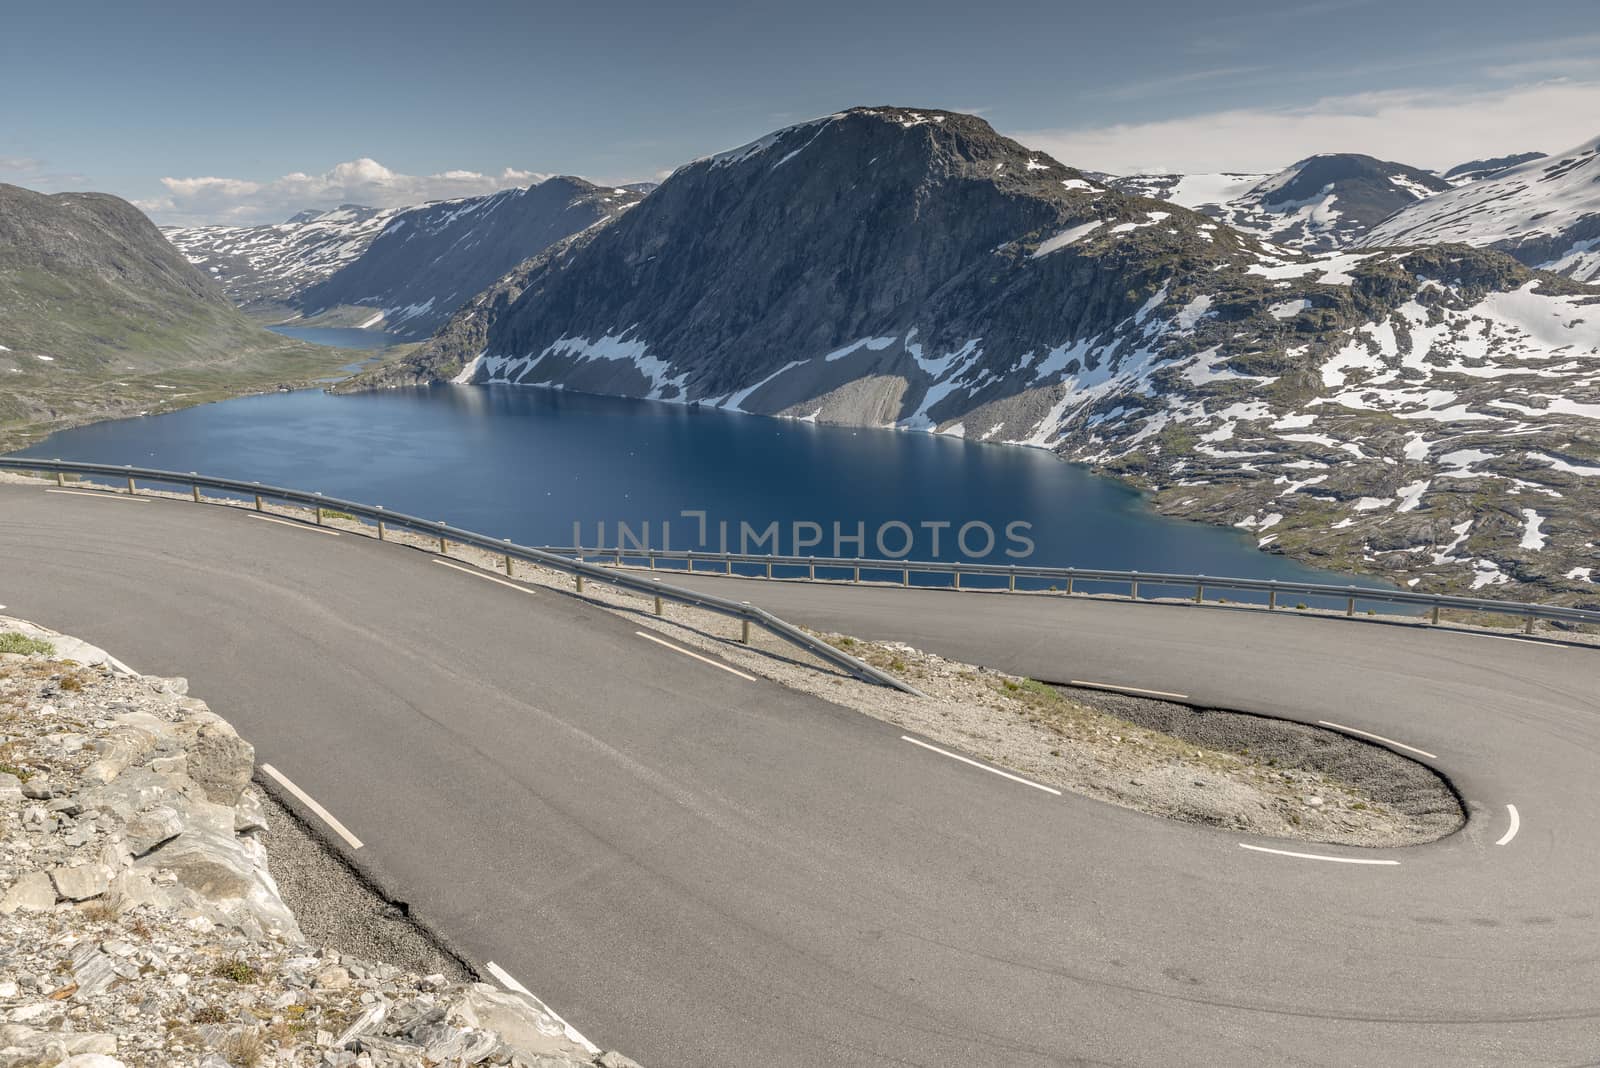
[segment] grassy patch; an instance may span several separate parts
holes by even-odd
[[[35,638],[16,632],[0,633],[0,653],[11,653],[23,655],[36,655],[49,656],[54,654],[55,648],[51,642]]]
[[[242,960],[237,959],[229,961],[222,961],[217,964],[212,973],[215,977],[227,979],[240,984],[255,982],[260,978],[260,973],[254,966]]]

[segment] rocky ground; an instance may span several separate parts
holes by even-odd
[[[599,1054],[533,998],[471,981],[460,966],[372,902],[346,915],[313,910],[314,927],[370,952],[405,947],[406,963],[440,966],[427,974],[349,950],[310,942],[269,869],[269,855],[282,859],[301,900],[350,901],[361,889],[297,827],[270,850],[269,805],[251,784],[254,750],[178,680],[133,676],[100,651],[16,620],[0,618],[0,1068],[247,1068],[287,1066],[382,1068],[490,1064],[545,1068],[597,1064],[620,1068],[633,1063],[617,1053]]]

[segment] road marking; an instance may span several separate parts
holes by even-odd
[[[516,979],[493,961],[488,961],[485,968],[508,990],[525,995],[539,1003],[548,1014],[561,1024],[568,1039],[577,1043],[592,1053],[599,1053],[600,1049],[591,1042]]]
[[[1188,695],[1184,694],[1126,686],[1078,680],[1070,680],[1070,685],[1100,690],[1125,693],[1156,696],[1184,700],[1188,700]]]
[[[247,513],[248,517],[293,527],[302,530],[335,536],[339,536],[339,532],[298,521],[281,519],[252,512]]]
[[[1510,821],[1509,829],[1495,844],[1499,846],[1503,846],[1511,842],[1520,830],[1520,816],[1515,805],[1507,804]]]
[[[357,838],[337,819],[330,814],[326,809],[270,764],[264,763],[260,765],[263,772],[269,775],[318,816],[346,841],[355,851],[363,848],[363,843]]]
[[[82,496],[105,500],[130,501],[141,503],[148,503],[149,499],[117,493],[113,491],[86,491],[63,489],[46,489],[45,492],[51,493]]]
[[[987,765],[967,757],[930,744],[909,736],[901,735],[902,740],[913,744],[1010,780],[1056,796],[1062,795],[1060,790],[1040,784]]]
[[[1318,721],[1319,725],[1362,736],[1418,754],[1429,759],[1438,759],[1435,754],[1407,745],[1386,737],[1329,721]]]
[[[1240,847],[1249,850],[1295,858],[1363,865],[1396,866],[1401,862],[1395,860],[1342,857],[1336,856],[1296,852],[1269,848],[1239,842]]]
[[[637,635],[672,650],[728,672],[748,681],[760,681],[755,677],[715,660],[686,649],[642,631],[635,631]]]
[[[481,578],[524,593],[536,593],[535,589],[485,573],[480,569],[468,566],[463,566],[435,557],[433,562],[475,577]]]
[[[1523,638],[1506,635],[1493,634],[1471,631],[1458,631],[1458,633],[1468,636],[1480,637],[1515,642],[1523,644],[1531,644],[1548,648],[1565,649],[1563,645],[1541,640]]]

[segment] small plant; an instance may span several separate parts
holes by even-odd
[[[25,783],[33,776],[34,772],[29,769],[6,763],[0,763],[0,774],[8,774],[14,776],[20,781]]]
[[[258,970],[247,962],[239,959],[228,961],[219,962],[213,970],[213,975],[219,978],[225,978],[237,983],[242,984],[256,981],[260,976]]]
[[[80,679],[75,676],[64,676],[58,681],[57,685],[60,690],[70,692],[78,692],[83,690],[83,684]]]
[[[238,1032],[232,1035],[223,1043],[221,1051],[228,1062],[237,1068],[257,1068],[266,1052],[266,1045],[259,1031],[253,1029]]]
[[[81,906],[81,913],[88,919],[94,922],[110,923],[116,921],[119,916],[119,909],[110,901],[103,897],[98,897]]]
[[[51,642],[35,638],[16,632],[0,633],[0,653],[49,656],[54,654],[55,648]]]
[[[1297,610],[1306,610],[1307,606],[1305,602],[1300,602],[1295,605]]]
[[[197,1024],[219,1024],[227,1022],[230,1018],[221,1007],[208,1005],[196,1010],[193,1014],[193,1022]]]

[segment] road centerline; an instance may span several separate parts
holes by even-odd
[[[267,774],[305,805],[346,841],[354,851],[363,848],[363,842],[313,798],[269,763],[262,763],[260,767],[263,773]]]
[[[1057,796],[1061,796],[1060,790],[1038,783],[920,740],[903,734],[901,739],[928,750],[1018,783]]]

